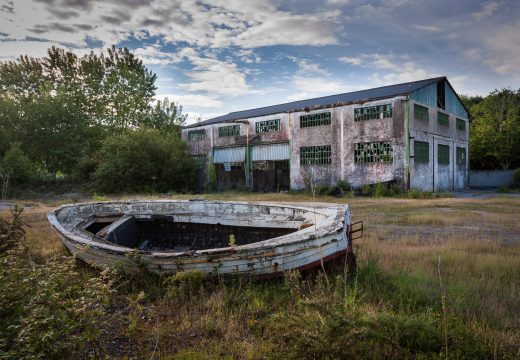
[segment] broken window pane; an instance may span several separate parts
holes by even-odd
[[[354,143],[354,157],[355,163],[364,163],[387,162],[392,162],[393,158],[393,150],[390,142],[368,142],[364,143]]]
[[[205,129],[201,129],[199,130],[193,130],[188,132],[188,140],[200,140],[205,138]]]
[[[231,126],[227,126],[219,127],[218,129],[219,133],[219,137],[233,136],[237,136],[240,135],[240,129],[239,125],[229,125]]]
[[[326,113],[322,113],[305,115],[300,116],[300,127],[302,128],[318,126],[326,125],[330,125],[331,123],[331,113],[329,112],[324,112]]]
[[[325,145],[321,146],[300,147],[300,163],[303,165],[327,164],[331,164],[331,145]]]
[[[255,124],[256,132],[258,133],[275,132],[280,130],[280,119],[276,119],[272,120],[260,121]]]
[[[387,105],[382,105],[363,107],[354,109],[354,121],[371,120],[375,119],[392,118],[392,104],[385,104]]]

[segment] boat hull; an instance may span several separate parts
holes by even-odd
[[[348,206],[315,209],[306,207],[271,204],[228,203],[224,202],[203,202],[202,207],[195,202],[179,202],[169,201],[166,212],[160,203],[154,210],[153,202],[146,202],[146,212],[141,207],[120,206],[128,203],[112,203],[112,210],[108,204],[98,203],[62,206],[48,214],[49,220],[60,236],[62,242],[70,252],[80,259],[93,266],[103,268],[123,267],[129,271],[137,271],[144,266],[153,272],[165,274],[174,274],[181,271],[199,271],[212,275],[248,275],[265,277],[278,276],[287,271],[295,269],[302,270],[322,265],[326,262],[345,254],[349,248],[349,235],[347,230],[350,223],[350,212]],[[289,234],[266,240],[242,245],[211,249],[180,251],[146,251],[112,244],[94,235],[89,235],[82,228],[87,218],[98,215],[96,209],[108,210],[100,214],[105,215],[116,210],[122,216],[146,216],[159,212],[163,215],[173,216],[174,221],[201,221],[219,224],[234,216],[218,216],[218,209],[234,210],[235,224],[265,225],[282,227],[286,223],[293,227],[299,224],[299,229]],[[252,221],[250,214],[267,213],[264,219]],[[174,208],[177,203],[182,211]]]

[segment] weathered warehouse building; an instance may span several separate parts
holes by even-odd
[[[315,183],[333,184],[342,179],[355,187],[382,182],[397,182],[407,188],[415,188],[427,191],[438,191],[467,188],[468,184],[468,150],[469,136],[468,111],[445,76],[406,83],[235,112],[186,126],[182,129],[182,138],[189,144],[190,152],[199,165],[201,185],[207,184],[209,171],[214,166],[218,188],[247,187],[261,190],[302,189],[311,179]]]

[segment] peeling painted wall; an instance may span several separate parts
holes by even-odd
[[[281,142],[289,142],[291,158],[290,163],[290,183],[292,189],[302,189],[311,177],[315,184],[333,184],[341,179],[356,187],[366,184],[393,181],[403,184],[407,182],[406,169],[406,105],[408,100],[405,95],[387,99],[311,110],[277,114],[247,119],[249,125],[240,123],[240,136],[218,137],[218,128],[231,123],[215,124],[202,127],[206,129],[206,139],[202,140],[188,141],[193,154],[206,154],[211,156],[213,146],[218,147],[245,145],[248,131],[250,145]],[[410,134],[410,187],[428,191],[436,191],[466,188],[468,183],[467,171],[469,167],[468,154],[469,126],[466,119],[466,131],[456,130],[456,115],[449,113],[449,126],[439,125],[437,121],[437,107],[428,106],[429,122],[414,120],[413,101],[409,100]],[[393,161],[386,163],[381,162],[360,164],[354,163],[354,144],[361,142],[378,142],[381,141],[390,142],[393,150]],[[331,145],[331,163],[320,165],[300,165],[300,147],[305,146],[319,146]],[[354,122],[354,109],[360,107],[392,104],[393,111],[392,118],[358,121]],[[300,128],[300,116],[331,111],[331,125]],[[415,163],[413,157],[414,139],[429,142],[429,163]],[[257,121],[280,119],[281,131],[257,134],[254,127]],[[450,145],[450,162],[448,166],[438,164],[437,151],[438,144]],[[466,164],[460,166],[456,162],[456,147],[466,148]],[[187,140],[187,133],[195,128],[182,130],[182,138]]]
[[[415,118],[414,109],[414,101],[410,101],[410,187],[426,191],[444,191],[458,189],[463,189],[468,187],[469,152],[469,125],[466,118],[466,131],[457,130],[456,125],[456,115],[449,113],[449,126],[438,124],[438,111],[446,113],[446,111],[430,106],[427,107],[429,120],[426,121]],[[428,163],[416,163],[414,159],[414,140],[429,142],[429,159]],[[438,144],[449,146],[450,161],[448,165],[438,163]],[[459,165],[456,160],[456,147],[464,148],[466,152],[465,164]],[[425,106],[424,102],[419,105]]]

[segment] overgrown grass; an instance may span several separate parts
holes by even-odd
[[[55,256],[61,252],[57,239],[46,223],[44,214],[52,204],[34,204],[22,217],[32,227],[26,227],[26,250],[16,254],[22,273],[3,263],[1,290],[2,308],[0,352],[30,357],[49,348],[54,340],[80,356],[198,359],[232,358],[446,358],[468,359],[515,358],[520,357],[520,237],[520,198],[464,199],[447,198],[422,200],[385,198],[353,198],[348,200],[355,220],[365,220],[366,236],[355,244],[359,267],[357,277],[350,276],[340,270],[307,274],[289,273],[282,279],[261,282],[243,278],[221,279],[206,279],[199,273],[182,273],[169,277],[158,276],[144,271],[139,274],[125,274],[122,268],[117,274],[103,274]],[[223,196],[227,200],[308,201],[306,194],[261,194],[227,193],[202,196],[213,200]],[[60,337],[43,338],[32,336],[24,343],[14,330],[23,318],[26,324],[37,324],[35,335],[55,328]],[[88,306],[81,311],[78,329],[70,324],[77,302],[86,297]],[[28,311],[41,289],[33,285],[36,280],[45,287],[37,312]],[[58,326],[56,321],[41,322],[52,312],[67,326]],[[322,197],[318,201],[346,202],[342,198]],[[37,265],[38,272],[29,269],[27,258]],[[29,277],[30,288],[24,287],[22,277]],[[21,352],[30,343],[32,352]],[[58,305],[52,305],[50,299],[58,299]]]

